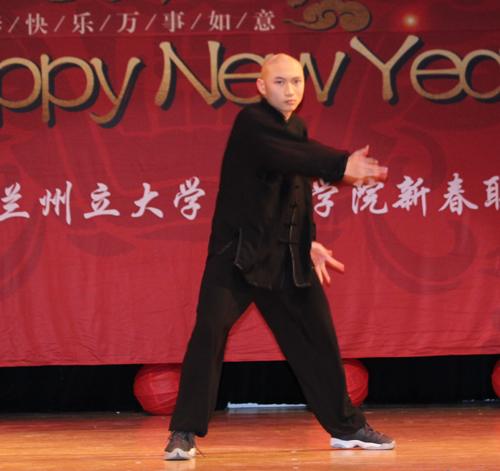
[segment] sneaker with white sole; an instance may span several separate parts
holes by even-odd
[[[376,431],[367,423],[355,433],[339,437],[332,437],[330,441],[330,446],[336,448],[349,449],[359,447],[368,450],[390,450],[395,448],[396,442],[391,437]]]
[[[171,433],[169,439],[169,443],[166,448],[164,458],[166,460],[189,460],[195,457],[195,451],[196,445],[194,435],[192,432],[185,432],[176,430]]]

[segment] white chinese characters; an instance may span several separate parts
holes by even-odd
[[[499,184],[500,176],[495,176],[488,180],[483,182],[487,187],[486,191],[487,193],[487,199],[485,203],[486,207],[494,206],[497,211],[500,205],[499,200],[500,202],[499,189]]]
[[[409,176],[405,176],[404,182],[396,186],[401,190],[398,202],[392,205],[396,208],[400,207],[409,211],[410,207],[418,204],[419,199],[421,200],[423,215],[424,217],[426,214],[426,194],[430,192],[430,188],[422,187],[423,179],[419,177],[415,183]]]
[[[396,186],[400,192],[396,201],[391,204],[383,201],[384,183],[359,184],[352,188],[352,213],[357,214],[364,211],[379,215],[388,213],[390,208],[410,210],[420,205],[424,217],[428,214],[427,197],[431,194],[431,190],[425,186],[422,178],[415,179],[404,175],[404,180]],[[97,188],[90,193],[89,202],[91,210],[83,213],[85,219],[108,216],[117,217],[127,214],[133,218],[143,217],[148,213],[162,219],[165,217],[164,210],[158,203],[159,192],[152,189],[151,184],[142,182],[143,191],[141,197],[130,202],[130,207],[118,208],[114,206],[112,192],[105,183],[97,182]],[[196,219],[201,208],[200,198],[206,195],[199,178],[194,176],[180,184],[174,198],[170,200],[184,218],[192,221]],[[73,186],[71,182],[67,181],[65,188],[45,189],[43,194],[37,197],[44,216],[49,216],[52,210],[55,215],[64,217],[68,225],[72,224],[71,201]],[[446,210],[459,216],[467,209],[477,211],[479,206],[465,197],[463,182],[458,173],[453,173],[453,179],[447,183],[447,191],[443,196],[446,202],[439,208],[440,213]],[[4,187],[4,196],[0,198],[0,222],[15,218],[30,218],[29,212],[22,208],[22,189],[19,181]],[[314,199],[314,212],[322,218],[330,217],[334,204],[333,198],[339,191],[337,187],[320,179],[312,183],[312,195]],[[484,206],[500,212],[500,176],[496,175],[482,182],[485,195]],[[132,204],[136,207],[134,212]]]
[[[150,15],[139,11],[127,12],[117,12],[104,16],[88,11],[73,14],[72,19],[64,15],[48,20],[39,13],[29,13],[24,17],[19,16],[10,18],[8,22],[0,18],[0,31],[8,25],[8,33],[19,33],[26,32],[30,36],[58,33],[80,35],[90,35],[105,32],[111,32],[121,35],[139,34],[145,31],[149,31],[157,24],[170,33],[180,32],[186,25],[192,30],[202,30],[210,32],[228,32],[243,29],[264,33],[275,30],[275,15],[273,11],[262,9],[256,12],[246,11],[236,15],[221,11],[213,10],[209,12],[195,12],[173,11]]]
[[[314,206],[315,212],[320,216],[325,218],[329,216],[331,208],[333,207],[334,203],[330,198],[334,194],[338,193],[338,189],[336,186],[326,183],[321,179],[318,181],[314,181],[312,186],[313,192],[313,196],[317,196],[319,203]]]
[[[94,31],[93,26],[93,21],[88,18],[91,16],[90,12],[86,12],[81,14],[75,14],[73,18],[74,30],[73,28],[72,33],[78,32],[83,35],[87,32],[91,33]]]
[[[267,11],[263,9],[261,11],[255,14],[256,22],[256,26],[255,24],[254,30],[263,31],[270,31],[276,29],[271,20],[274,18],[274,13],[271,11]]]
[[[185,24],[183,20],[184,12],[176,13],[174,10],[169,13],[164,14],[164,19],[163,26],[171,33],[175,32],[182,29]]]
[[[22,198],[20,191],[21,188],[19,183],[16,183],[5,189],[5,197],[0,199],[4,203],[3,208],[5,212],[2,214],[0,214],[0,222],[10,218],[17,217],[30,218],[29,214],[25,211],[16,211],[20,207],[17,203],[18,200]]]
[[[387,202],[382,207],[376,208],[378,201],[378,196],[377,192],[384,187],[384,183],[378,182],[379,183],[365,185],[361,184],[356,184],[352,194],[352,209],[355,214],[368,208],[371,213],[376,214],[388,213]],[[360,202],[362,203],[360,207]]]
[[[70,197],[72,186],[71,182],[66,182],[66,191],[64,194],[59,188],[55,190],[54,196],[49,190],[46,190],[46,195],[39,199],[40,203],[43,208],[42,212],[45,217],[50,213],[51,203],[54,207],[54,212],[59,216],[60,212],[60,208],[61,204],[65,205],[66,222],[69,226],[71,222]]]
[[[392,208],[399,208],[409,211],[413,207],[421,206],[423,217],[427,215],[427,196],[432,191],[424,185],[424,181],[421,177],[415,180],[408,176],[404,176],[403,182],[396,185],[399,190],[398,201],[392,204]],[[384,188],[384,183],[379,182],[371,184],[356,184],[352,190],[352,211],[355,215],[365,210],[373,214],[386,214],[389,210],[388,204],[379,202],[379,191]],[[477,211],[478,205],[465,198],[465,191],[462,187],[463,180],[455,172],[453,180],[448,182],[447,192],[444,196],[446,201],[438,211],[442,211],[446,209],[461,216],[465,208]],[[318,201],[314,208],[317,215],[327,218],[334,203],[329,198],[336,193],[336,187],[326,184],[321,180],[313,183],[313,195]],[[483,182],[486,187],[486,200],[483,205],[500,211],[500,176],[495,176]]]
[[[134,204],[138,206],[139,210],[131,215],[131,216],[135,218],[143,216],[146,210],[147,209],[160,218],[163,218],[164,214],[160,209],[152,207],[148,207],[148,203],[153,199],[159,196],[159,193],[155,191],[151,191],[151,186],[147,183],[143,183],[144,191],[144,195],[141,199],[134,202]]]
[[[478,206],[467,200],[462,194],[466,191],[462,189],[463,180],[459,177],[459,173],[454,173],[454,181],[449,182],[448,191],[445,195],[446,203],[438,210],[441,211],[448,207],[451,212],[455,212],[460,215],[462,214],[464,205],[471,209],[477,210]]]
[[[195,219],[198,211],[202,207],[197,202],[198,198],[205,195],[205,193],[202,189],[198,187],[200,181],[197,177],[193,177],[180,185],[180,192],[176,196],[174,200],[174,205],[177,209],[182,199],[186,204],[181,209],[181,213],[186,219],[191,220]]]
[[[92,200],[91,206],[94,211],[90,212],[84,213],[84,217],[87,219],[97,216],[107,215],[118,216],[120,215],[119,211],[115,209],[107,209],[110,204],[108,197],[112,195],[108,190],[108,186],[102,183],[98,183],[98,189],[93,191],[91,194]]]

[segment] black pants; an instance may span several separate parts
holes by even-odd
[[[310,287],[298,288],[294,285],[291,270],[287,269],[282,291],[274,291],[253,287],[246,282],[240,270],[233,263],[235,249],[231,247],[222,254],[209,257],[206,266],[201,285],[196,322],[183,363],[178,397],[169,430],[180,430],[193,432],[198,436],[204,437],[208,430],[208,424],[215,407],[226,343],[230,329],[253,301],[273,333],[283,354],[295,373],[308,403],[320,423],[331,436],[340,436],[351,433],[364,426],[365,418],[361,411],[352,404],[347,392],[345,375],[327,298],[315,273]]]

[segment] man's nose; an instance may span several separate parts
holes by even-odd
[[[285,86],[285,95],[290,96],[288,95],[293,95],[294,92],[293,87],[291,83],[286,83]]]

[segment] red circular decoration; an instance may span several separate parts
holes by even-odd
[[[137,374],[134,383],[134,393],[144,410],[156,415],[171,415],[175,405],[178,393],[181,369],[182,364],[176,363],[170,364],[156,364],[144,365]],[[352,402],[356,406],[361,405],[368,394],[368,373],[365,367],[359,360],[353,359],[343,359],[348,392]],[[499,390],[500,388],[500,368],[497,368],[499,379]]]
[[[135,378],[134,385],[134,393],[144,410],[156,415],[172,415],[178,393],[181,369],[182,364],[178,363],[171,364],[154,364],[144,365],[138,372]]]
[[[364,365],[358,359],[343,359],[342,362],[343,362],[346,376],[347,387],[349,396],[352,402],[356,406],[360,406],[368,394],[368,372]]]
[[[493,388],[498,397],[500,398],[500,359],[495,365],[493,371],[492,378],[492,382]]]

